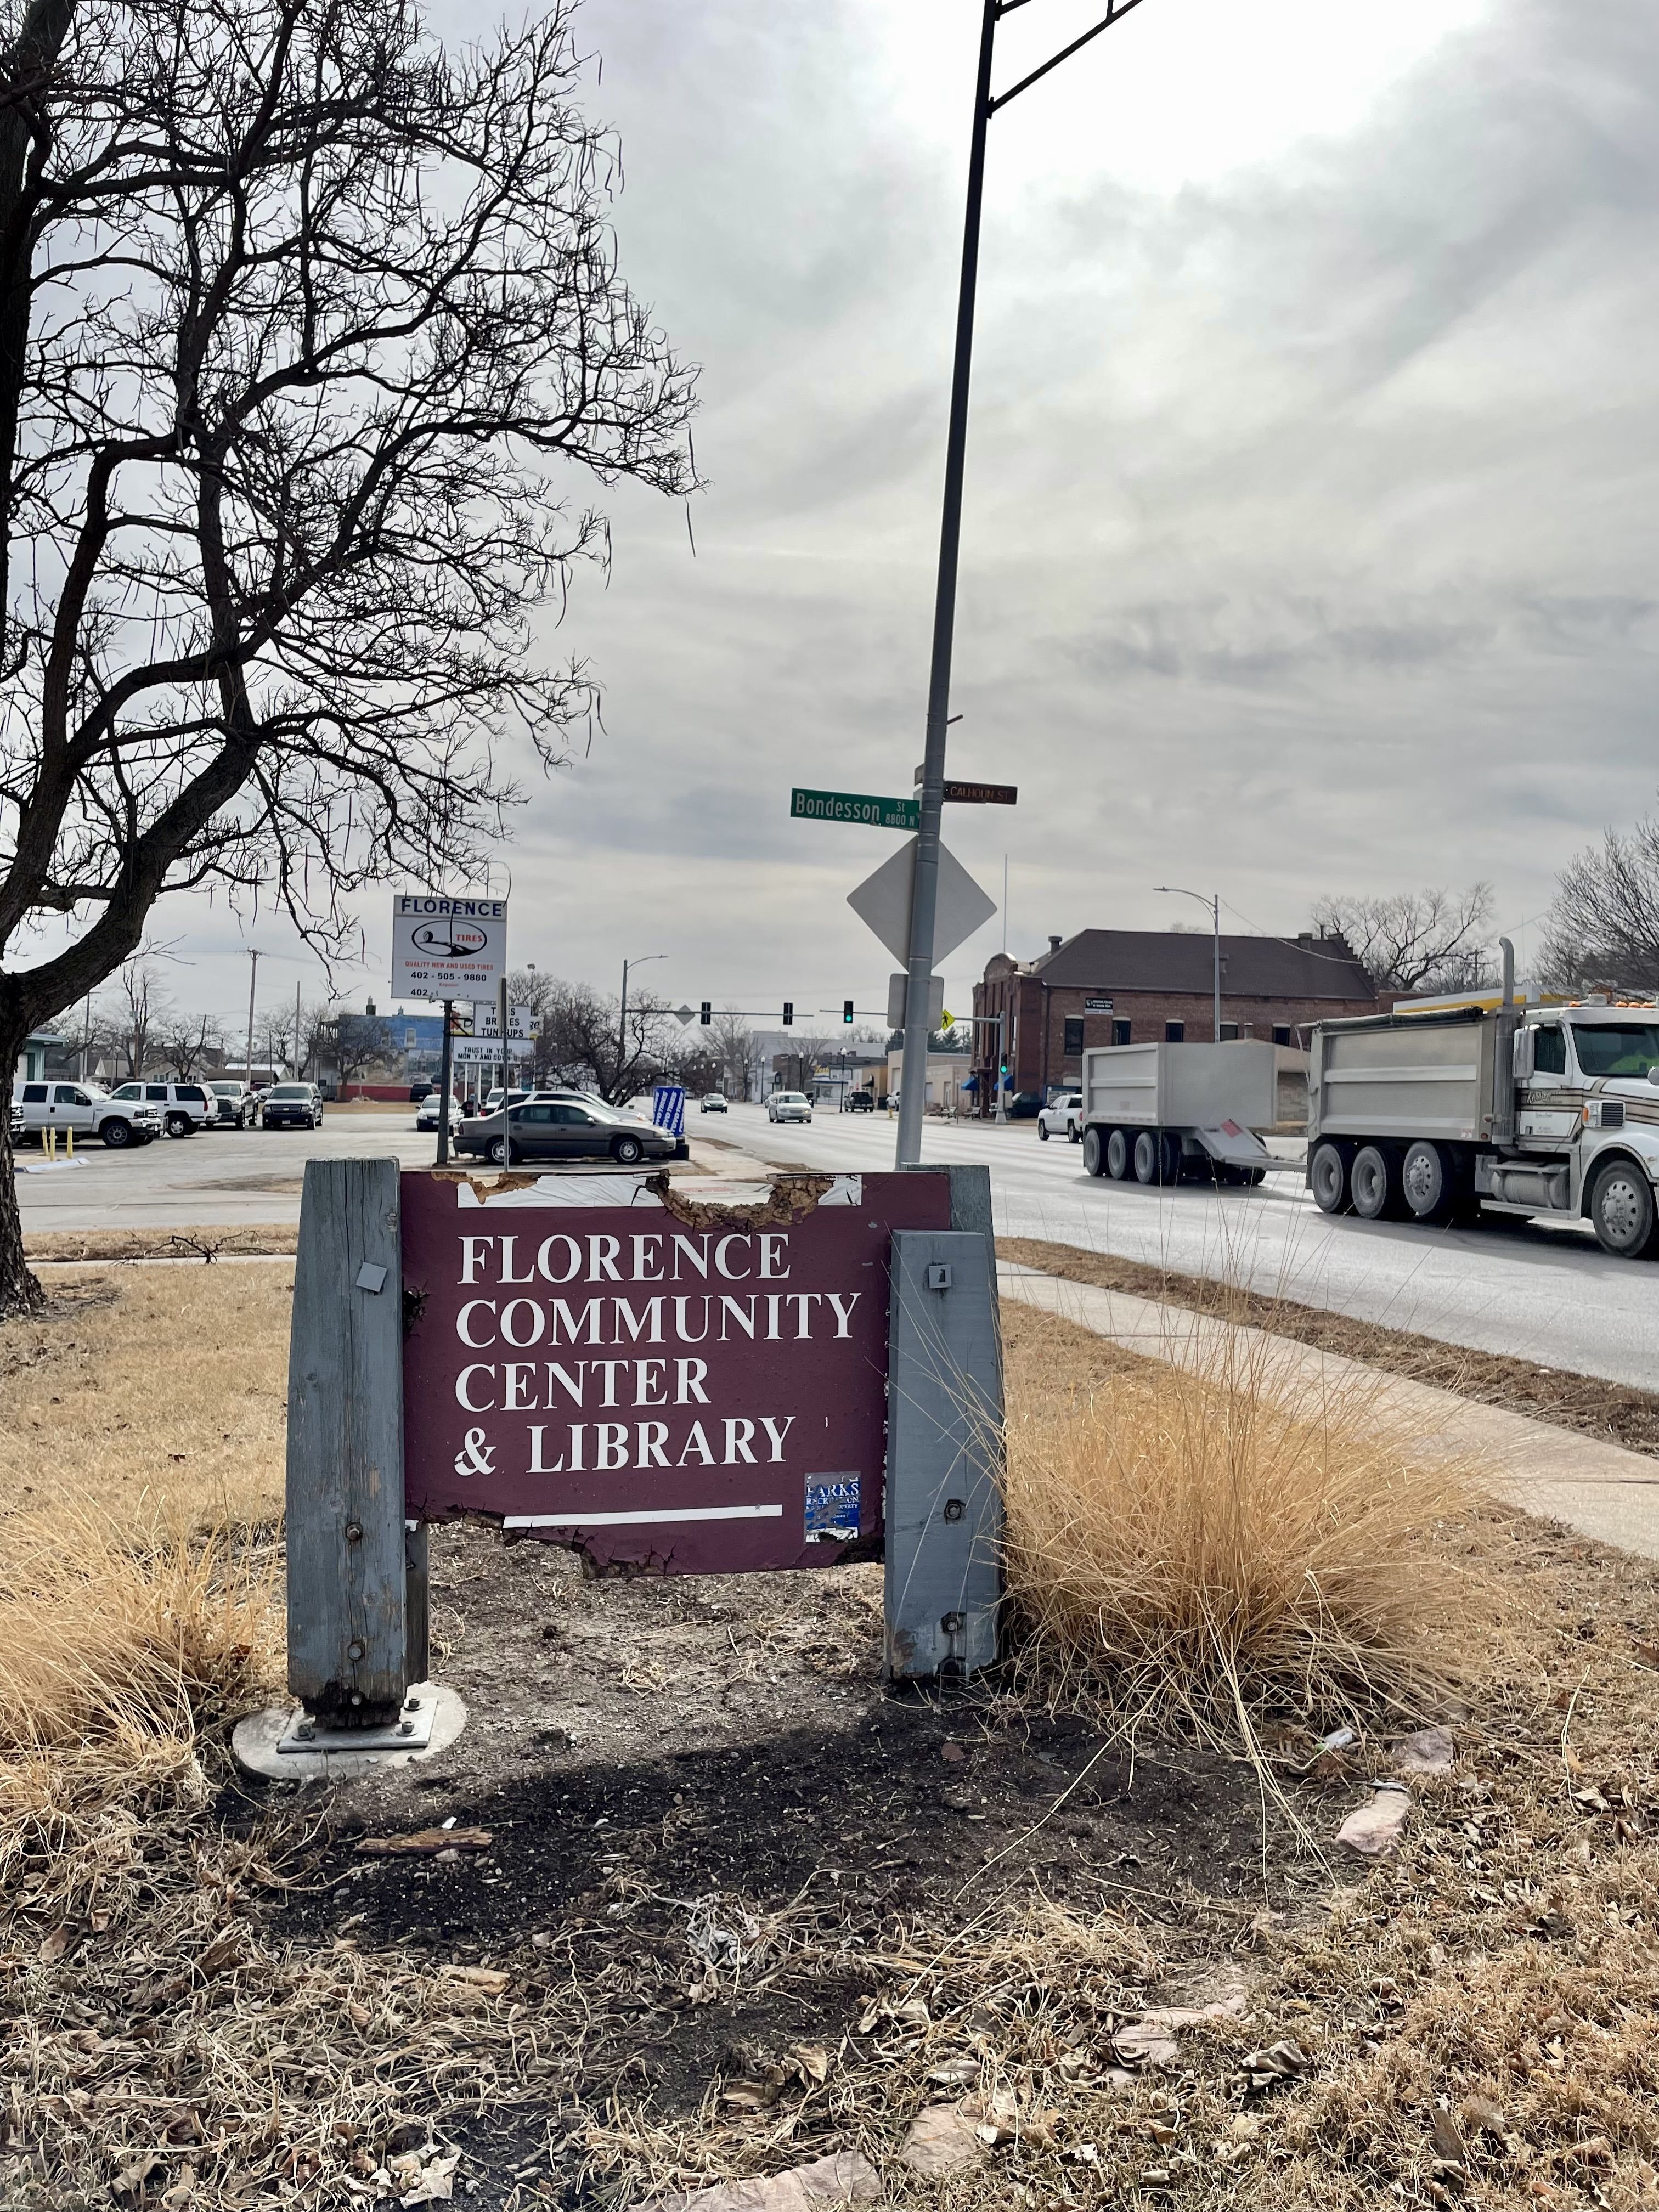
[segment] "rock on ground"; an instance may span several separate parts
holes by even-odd
[[[870,2162],[856,2151],[842,2151],[770,2177],[723,2182],[702,2191],[654,2197],[639,2208],[639,2212],[827,2212],[827,2208],[877,2203],[882,2194],[879,2177]]]

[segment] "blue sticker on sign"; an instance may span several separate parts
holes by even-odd
[[[855,1540],[859,1534],[860,1480],[858,1472],[807,1478],[805,1492],[805,1540],[843,1542]]]

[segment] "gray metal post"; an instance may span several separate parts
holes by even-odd
[[[978,253],[994,40],[1000,0],[984,0],[970,149],[942,515],[918,835],[915,849],[896,1163],[902,1168],[920,1161],[928,1036],[929,986],[933,963],[934,927]]]
[[[900,1680],[971,1674],[998,1657],[1001,1583],[1002,1386],[994,1273],[984,1235],[970,1231],[896,1231],[893,1237],[885,1524],[884,1603],[887,1672]]]
[[[1212,913],[1213,928],[1213,1036],[1216,1042],[1221,1039],[1221,965],[1218,894],[1215,894]]]
[[[287,1444],[286,1522],[289,1688],[325,1725],[374,1727],[395,1719],[404,1697],[408,1650],[403,1443],[402,1337],[398,1163],[384,1158],[307,1163],[293,1303]]]
[[[440,1068],[438,1127],[436,1164],[441,1167],[447,1165],[450,1151],[450,1129],[448,1112],[453,1082],[452,1001],[446,1000],[441,1002],[441,1032]]]
[[[884,1600],[888,1673],[895,1678],[927,1678],[945,1671],[965,1674],[993,1662],[999,1654],[1001,1576],[1003,1419],[1002,1360],[989,1170],[981,1164],[949,1168],[952,1227],[949,1232],[896,1232],[893,1243],[885,1519]],[[935,1272],[942,1267],[949,1279],[939,1287]]]

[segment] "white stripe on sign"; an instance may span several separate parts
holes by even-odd
[[[782,1518],[782,1504],[758,1504],[731,1506],[715,1506],[666,1511],[634,1510],[571,1514],[503,1516],[505,1528],[560,1527],[576,1528],[625,1525],[657,1525],[751,1518]]]

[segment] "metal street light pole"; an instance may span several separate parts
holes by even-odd
[[[627,1057],[626,1030],[628,997],[628,982],[630,969],[649,962],[665,958],[667,955],[650,955],[623,960],[619,1030],[619,1056],[617,1081],[619,1088]]]
[[[1207,896],[1177,886],[1160,885],[1153,887],[1159,892],[1192,896],[1212,909],[1213,958],[1213,1037],[1218,1042],[1221,1038],[1221,964],[1218,893]]]
[[[257,966],[260,953],[257,949],[250,948],[251,967],[245,1074],[249,1092],[255,1091],[252,1080],[253,1068],[252,1056],[255,1013],[255,998],[257,981]]]
[[[896,1155],[898,1167],[919,1164],[926,1090],[929,982],[933,972],[940,836],[975,308],[987,134],[992,115],[1139,4],[1138,0],[1113,0],[1104,18],[1003,94],[993,97],[990,84],[996,24],[1028,0],[982,0],[981,38],[975,83],[947,444],[919,823],[913,866],[900,1105]]]

